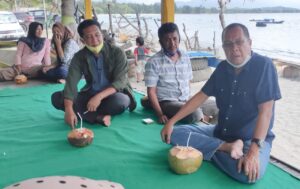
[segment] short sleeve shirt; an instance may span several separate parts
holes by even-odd
[[[245,141],[250,140],[253,136],[258,116],[258,108],[259,104],[272,100],[276,101],[281,98],[281,95],[278,82],[278,78],[276,70],[270,58],[268,58],[252,52],[252,57],[242,70],[238,75],[234,73],[234,68],[225,61],[221,62],[202,89],[205,94],[209,96],[215,96],[217,105],[219,109],[219,114],[218,123],[214,132],[215,136],[228,142],[241,139]],[[273,109],[273,114],[270,123],[268,132],[266,137],[266,141],[271,143],[274,137],[274,135],[271,130],[273,126],[274,118],[274,106]]]
[[[160,51],[149,59],[145,66],[145,85],[148,87],[157,87],[157,93],[158,101],[187,101],[190,96],[190,92],[189,83],[192,78],[192,69],[190,60],[186,53],[180,51],[180,57],[175,63],[167,56],[162,52],[164,51]]]

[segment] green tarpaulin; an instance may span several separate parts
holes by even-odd
[[[64,113],[55,109],[51,106],[50,97],[52,93],[63,88],[63,85],[53,84],[40,86],[20,89],[5,89],[0,91],[0,188],[28,178],[56,175],[71,175],[82,176],[99,180],[109,180],[120,183],[127,189],[179,189],[187,188],[191,189],[208,188],[226,188],[230,189],[237,188],[264,188],[268,189],[285,188],[300,188],[300,181],[273,165],[269,164],[265,178],[253,185],[246,185],[238,183],[227,176],[208,162],[204,162],[200,169],[195,173],[188,175],[176,175],[169,169],[167,156],[170,146],[160,142],[160,131],[163,125],[155,124],[144,125],[141,119],[149,117],[155,119],[151,112],[143,110],[139,105],[135,112],[126,112],[113,118],[111,127],[107,128],[97,125],[90,125],[84,122],[83,126],[93,130],[95,135],[94,141],[90,146],[83,148],[77,148],[70,145],[67,140],[67,135],[70,129],[64,122]],[[137,100],[141,96],[136,94]]]

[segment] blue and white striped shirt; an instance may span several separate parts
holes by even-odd
[[[180,52],[180,57],[175,63],[168,57],[164,54],[162,50],[149,59],[145,67],[145,85],[148,87],[157,87],[157,93],[158,101],[170,100],[171,101],[187,101],[190,96],[190,88],[189,83],[192,78],[192,69],[190,60],[187,54],[181,51]]]

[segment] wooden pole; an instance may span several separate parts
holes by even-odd
[[[109,17],[110,29],[111,33],[110,31],[112,37],[114,37],[113,32],[112,18],[111,13],[111,6],[109,2],[108,5],[108,11]]]
[[[48,27],[47,18],[47,14],[45,0],[43,0],[44,15],[44,23],[46,30],[46,35],[48,39]]]

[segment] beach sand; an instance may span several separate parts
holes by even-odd
[[[285,78],[279,77],[279,83],[281,91],[282,98],[276,102],[275,113],[275,122],[273,130],[276,136],[275,140],[273,142],[273,146],[271,154],[275,157],[295,167],[299,170],[300,168],[300,115],[300,80],[293,80]]]

